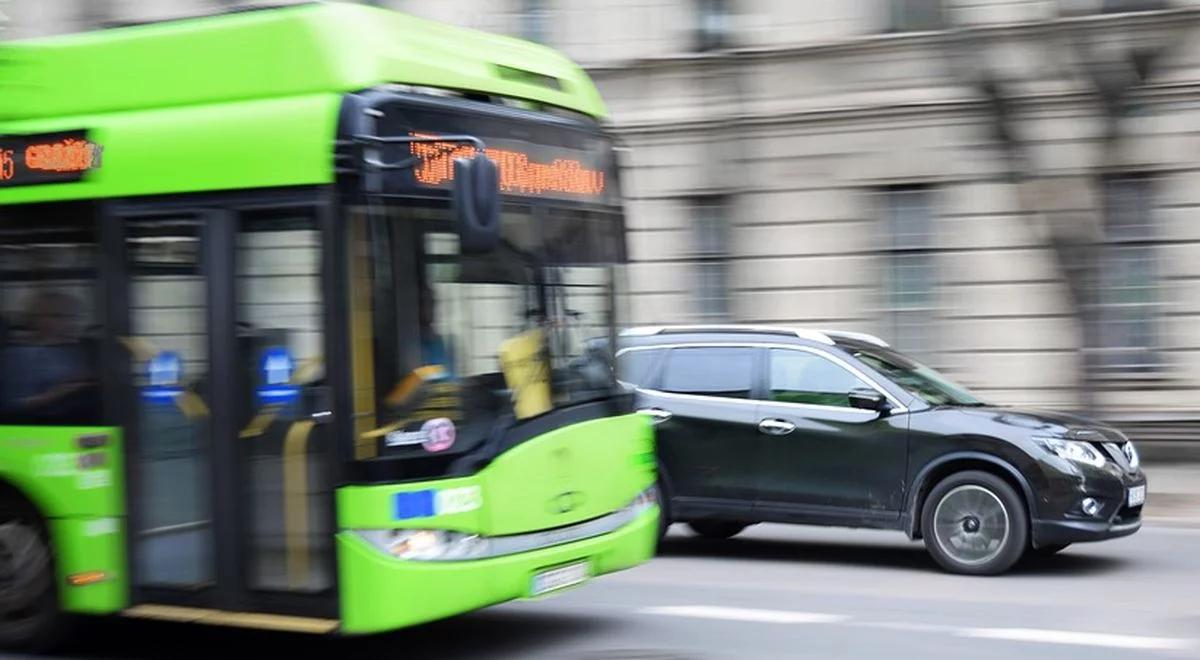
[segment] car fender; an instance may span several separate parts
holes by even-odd
[[[942,455],[926,464],[913,480],[908,493],[905,514],[904,529],[910,538],[915,538],[919,530],[921,520],[917,510],[921,504],[919,496],[925,488],[930,475],[946,464],[957,461],[975,461],[984,462],[1002,469],[1018,483],[1025,501],[1030,522],[1036,519],[1034,505],[1036,498],[1029,481],[1019,469],[1004,459],[990,454],[976,451],[957,451]]]

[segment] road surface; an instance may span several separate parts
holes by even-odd
[[[335,639],[123,620],[94,629],[63,658],[212,658],[251,649],[270,650],[270,657],[491,659],[618,660],[750,660],[791,658],[999,658],[1200,658],[1200,528],[1147,527],[1129,539],[1072,547],[1052,559],[1028,561],[1008,575],[991,578],[958,577],[939,572],[920,546],[895,533],[761,525],[725,543],[699,540],[677,525],[656,560],[645,566],[601,579],[554,598],[506,605],[447,621],[373,638]]]

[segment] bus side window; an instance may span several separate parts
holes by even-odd
[[[78,425],[101,423],[97,362],[99,354],[95,341],[88,341],[85,332],[95,330],[95,298],[97,241],[95,219],[90,206],[79,204],[56,204],[7,209],[0,223],[0,309],[3,319],[0,383],[0,423]]]

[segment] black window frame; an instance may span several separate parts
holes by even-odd
[[[652,346],[621,349],[617,353],[615,359],[617,363],[616,368],[618,380],[638,388],[648,388],[657,382],[656,380],[665,362],[665,357],[670,349],[666,347]],[[650,354],[648,366],[640,383],[620,379],[620,362],[622,357],[634,353],[643,353]]]
[[[763,392],[764,396],[763,401],[770,404],[780,404],[856,410],[849,402],[848,397],[846,405],[840,405],[780,400],[772,399],[774,391],[771,380],[773,372],[774,358],[776,353],[781,355],[796,354],[805,355],[812,359],[823,361],[832,367],[840,370],[860,383],[863,388],[879,391],[878,386],[846,365],[840,363],[830,355],[818,350],[811,350],[795,347],[770,347],[766,352],[766,367],[764,375]],[[881,392],[886,396],[887,392]]]

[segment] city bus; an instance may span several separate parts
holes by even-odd
[[[598,90],[577,65],[542,46],[357,4],[311,3],[124,26],[0,45],[0,616],[0,643],[8,647],[44,643],[76,615],[110,615],[321,633],[368,634],[400,628],[515,599],[538,598],[652,557],[659,525],[652,430],[614,378],[610,357],[591,340],[613,336],[626,302],[624,221],[614,145]]]

